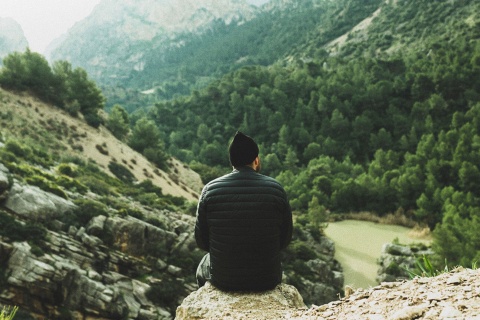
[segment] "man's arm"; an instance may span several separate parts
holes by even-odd
[[[209,252],[209,233],[206,214],[204,199],[205,195],[205,189],[204,189],[198,203],[196,215],[195,233],[195,237],[196,241],[198,247],[203,250]]]
[[[291,207],[290,206],[288,200],[286,200],[286,206],[283,223],[282,222],[281,237],[281,249],[285,249],[289,244],[291,242],[293,230],[293,224]]]

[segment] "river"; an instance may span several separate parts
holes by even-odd
[[[426,242],[429,240],[421,240],[408,236],[411,229],[404,227],[391,225],[387,225],[364,221],[348,220],[330,223],[325,230],[326,235],[335,242],[335,257],[341,264],[344,270],[345,284],[357,288],[368,288],[378,285],[375,279],[378,267],[377,260],[380,256],[383,244],[390,242],[397,238],[401,244],[406,244],[416,242]]]

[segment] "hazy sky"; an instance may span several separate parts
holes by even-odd
[[[90,14],[95,6],[101,0],[0,0],[0,17],[11,17],[21,25],[29,44],[31,50],[36,51],[43,54],[46,47],[50,42],[63,34],[77,22],[81,20]],[[270,0],[246,0],[250,3],[260,5]]]

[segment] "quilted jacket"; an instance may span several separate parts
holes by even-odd
[[[228,291],[262,291],[272,289],[281,282],[282,276],[280,251],[288,246],[292,236],[292,213],[284,189],[275,179],[255,172],[252,168],[246,166],[235,169],[231,173],[211,181],[204,187],[198,203],[195,236],[197,244],[203,250],[210,252],[211,270],[211,283],[220,289]]]

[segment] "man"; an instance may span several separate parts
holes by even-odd
[[[229,156],[233,171],[208,183],[203,189],[199,200],[196,217],[195,236],[197,245],[208,253],[201,261],[197,270],[197,281],[199,286],[203,286],[207,280],[223,291],[264,291],[272,289],[282,282],[280,251],[290,243],[292,235],[292,213],[283,187],[274,179],[259,173],[260,168],[259,147],[252,138],[237,131],[229,147]]]

